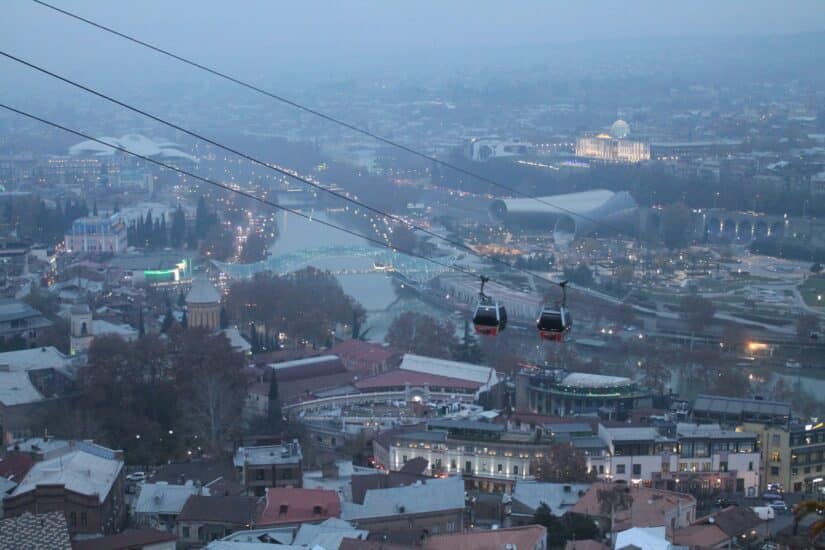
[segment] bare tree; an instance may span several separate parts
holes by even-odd
[[[572,444],[559,442],[551,444],[542,459],[538,460],[535,465],[536,477],[542,481],[554,483],[587,482],[593,480],[593,476],[587,469],[586,459],[584,453]]]
[[[610,517],[610,533],[614,533],[615,517],[617,511],[627,510],[631,508],[633,503],[633,498],[627,486],[623,484],[615,484],[611,485],[607,485],[603,488],[598,489],[597,496],[602,514]]]

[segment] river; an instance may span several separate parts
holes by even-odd
[[[392,256],[389,251],[377,247],[362,238],[342,232],[330,227],[281,211],[277,216],[279,237],[270,248],[270,258],[256,264],[226,266],[226,270],[236,276],[247,276],[259,271],[291,271],[309,265],[334,272],[345,292],[362,304],[367,311],[365,329],[370,328],[367,337],[370,341],[382,342],[393,319],[403,311],[415,311],[439,317],[445,316],[443,312],[416,298],[406,296],[399,298],[389,275],[372,270],[374,262],[418,261],[402,255]],[[326,221],[341,225],[341,220],[330,219],[322,212],[312,212],[312,219]],[[357,273],[338,273],[342,271],[356,271]]]

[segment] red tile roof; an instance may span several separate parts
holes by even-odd
[[[368,365],[378,363],[383,364],[395,357],[400,358],[401,353],[396,349],[378,344],[352,339],[338,343],[326,352],[340,357],[347,363],[360,363]]]
[[[355,382],[355,387],[363,391],[374,391],[389,388],[404,387],[407,382],[413,386],[429,385],[431,388],[435,387],[470,391],[474,391],[481,387],[481,383],[460,379],[406,370],[396,369]]]
[[[91,539],[77,541],[73,546],[74,550],[133,550],[131,549],[177,540],[176,535],[165,531],[161,531],[153,529],[137,529],[133,530],[127,530],[117,534]]]
[[[666,526],[665,514],[666,510],[680,508],[684,509],[688,506],[695,506],[696,500],[692,495],[663,490],[640,487],[625,486],[633,498],[631,509],[618,511],[615,516],[615,527],[617,531],[635,527],[649,527]],[[613,487],[622,487],[622,484],[594,483],[590,488],[568,512],[594,517],[602,517],[603,513],[598,498],[598,490]]]
[[[430,536],[423,545],[424,550],[499,550],[510,547],[521,549],[540,548],[548,532],[544,526],[536,525],[525,526],[484,531]]]
[[[25,476],[34,464],[34,460],[28,454],[20,452],[8,452],[0,461],[0,476],[5,477],[19,483]]]
[[[322,521],[331,517],[340,517],[341,507],[337,492],[321,489],[285,488],[268,488],[266,496],[266,504],[257,521],[257,526],[265,526],[296,523]]]

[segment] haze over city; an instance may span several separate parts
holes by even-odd
[[[0,22],[0,548],[157,549],[532,549],[810,548],[825,544],[825,271],[825,5],[820,2],[577,2],[347,2],[12,0]]]

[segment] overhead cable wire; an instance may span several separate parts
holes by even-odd
[[[35,3],[76,20],[126,40],[243,87],[287,105],[385,144],[472,178],[550,207],[580,219],[621,233],[622,229],[602,220],[590,217],[542,198],[519,190],[445,160],[440,159],[392,139],[380,135],[339,118],[262,88],[239,78],[165,49],[72,12],[41,0],[31,0]]]
[[[279,166],[259,159],[229,146],[224,145],[210,138],[110,96],[92,88],[11,54],[0,49],[0,55],[60,81],[169,127],[268,169],[294,179],[317,190],[324,192],[376,214],[405,225],[409,228],[445,242],[457,248],[462,249],[480,258],[487,259],[493,262],[524,274],[532,276],[553,284],[558,283],[531,271],[514,265],[497,257],[480,254],[468,245],[437,233],[393,214],[369,205],[347,195],[327,188],[321,184],[299,174],[295,171],[291,171]]]
[[[364,235],[344,227],[312,216],[258,196],[252,193],[246,192],[195,174],[189,171],[105,141],[85,133],[0,102],[0,108],[77,136],[161,167],[198,180],[215,187],[244,197],[265,205],[281,210],[294,215],[365,240],[394,252],[398,252],[427,261],[445,268],[476,277],[476,273],[455,264],[447,263],[423,254],[391,245],[378,239]]]
[[[481,259],[486,259],[510,269],[536,278],[548,283],[555,285],[559,283],[539,274],[515,265],[497,257],[480,253],[468,245],[437,233],[393,214],[369,205],[347,195],[332,190],[297,173],[267,162],[258,159],[231,147],[227,146],[207,137],[138,108],[63,76],[1,50],[0,55],[96,96],[195,138],[269,169],[364,209],[404,225],[411,229],[443,241],[457,248],[462,249]]]

